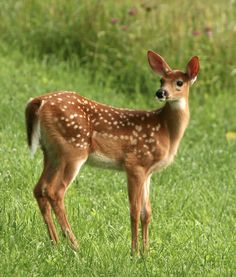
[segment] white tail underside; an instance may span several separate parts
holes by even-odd
[[[33,157],[39,145],[40,137],[41,136],[40,131],[40,122],[41,121],[37,120],[34,125],[33,127],[33,131],[31,137],[32,135],[31,140],[32,142],[30,147],[30,151],[31,157]]]

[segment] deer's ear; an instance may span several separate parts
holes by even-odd
[[[151,67],[153,71],[162,76],[165,76],[168,72],[172,71],[170,67],[161,56],[154,52],[149,50],[147,54],[148,56],[148,60]]]
[[[191,58],[187,65],[187,74],[191,82],[191,84],[193,84],[197,77],[197,75],[199,71],[200,68],[199,59],[197,56],[195,56]]]

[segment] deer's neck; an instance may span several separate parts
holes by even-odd
[[[163,108],[161,112],[161,116],[162,120],[164,123],[168,133],[170,141],[170,151],[172,151],[176,152],[180,141],[188,124],[190,115],[189,114],[189,110],[188,99],[182,98],[184,99],[179,100],[175,102],[167,102]]]

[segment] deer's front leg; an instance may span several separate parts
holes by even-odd
[[[149,197],[149,193],[150,181],[151,176],[148,176],[148,177],[145,183],[143,193],[142,202],[141,217],[142,231],[143,247],[143,251],[147,250],[149,246],[149,245],[148,226],[150,222],[151,218],[151,206]]]
[[[130,207],[131,232],[132,243],[131,244],[131,254],[133,255],[138,252],[138,232],[139,222],[142,204],[142,198],[145,181],[145,176],[143,168],[139,167],[137,168],[132,168],[132,170],[127,170],[128,186],[128,192]]]

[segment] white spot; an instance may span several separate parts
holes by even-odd
[[[139,134],[135,131],[131,132],[133,133],[133,135],[137,137],[138,135]]]
[[[142,129],[142,126],[138,125],[136,125],[135,128],[139,133]]]
[[[132,137],[131,140],[131,145],[136,145],[137,143],[137,139]]]

